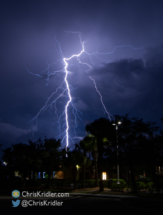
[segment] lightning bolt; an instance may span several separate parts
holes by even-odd
[[[72,100],[72,99],[69,86],[67,78],[68,74],[68,64],[67,62],[72,59],[72,58],[77,57],[77,58],[80,64],[81,62],[79,58],[84,51],[84,42],[81,42],[81,37],[79,33],[80,40],[82,47],[82,51],[78,54],[74,55],[76,54],[73,55],[69,58],[63,58],[64,64],[65,62],[65,67],[64,69],[66,73],[65,78],[64,78],[68,92],[68,95],[69,99],[65,107],[65,112],[66,128],[66,148],[68,147],[69,143],[69,136],[68,132],[69,128],[68,117],[68,112],[67,114],[68,107],[70,103]]]
[[[89,75],[89,77],[93,82],[96,90],[100,97],[101,103],[104,109],[104,110],[108,117],[111,122],[111,115],[107,110],[103,102],[102,96],[100,92],[97,88],[97,86],[95,80],[91,77]],[[112,117],[113,117],[113,116],[112,115]]]
[[[49,96],[44,105],[36,115],[31,121],[36,120],[36,128],[37,126],[37,118],[48,108],[52,109],[53,105],[55,109],[55,114],[57,115],[57,119],[58,121],[53,124],[58,123],[59,137],[60,138],[62,138],[62,144],[65,139],[66,139],[66,150],[69,145],[69,139],[73,142],[72,138],[69,137],[69,127],[70,129],[69,121],[68,110],[71,103],[72,109],[72,114],[74,115],[75,119],[75,124],[74,131],[76,135],[76,129],[78,125],[77,120],[78,119],[82,121],[81,117],[79,116],[82,114],[75,106],[72,101],[72,97],[71,93],[74,89],[70,84],[69,86],[68,78],[68,74],[71,72],[68,70],[70,66],[77,66],[84,65],[89,68],[87,69],[89,70],[81,70],[89,73],[92,68],[91,64],[92,65],[95,65],[93,58],[94,57],[100,61],[104,61],[104,59],[100,56],[113,54],[118,48],[128,47],[134,49],[142,49],[143,47],[138,48],[134,48],[134,47],[129,45],[115,46],[113,50],[114,51],[103,53],[105,52],[99,52],[97,47],[97,51],[90,53],[86,51],[84,46],[85,42],[81,40],[81,33],[79,32],[67,32],[70,33],[75,33],[79,35],[79,38],[82,49],[81,50],[78,54],[74,54],[68,58],[64,57],[62,51],[61,46],[55,36],[54,40],[58,46],[55,45],[55,50],[59,55],[60,57],[61,58],[54,63],[50,64],[48,62],[48,66],[41,74],[37,74],[30,72],[27,68],[27,72],[40,78],[44,78],[46,77],[42,73],[47,72],[46,76],[47,83],[46,85],[48,85],[50,76],[54,75],[57,73],[65,74],[63,79],[62,81],[55,91]],[[58,116],[56,104],[58,100],[62,97],[64,97],[66,96],[68,97],[68,101],[66,103],[64,110],[60,116]],[[99,94],[101,103],[104,110],[109,119],[114,118],[107,110],[106,106],[104,104],[103,100],[102,95],[98,89],[95,81],[92,77],[88,75],[88,76],[92,81],[94,85],[96,92]],[[62,68],[54,71],[50,71],[50,69],[54,64],[54,66],[58,63],[63,66],[62,67]],[[85,53],[90,61],[90,63],[84,62],[83,63],[80,57],[81,57],[83,53]],[[60,123],[63,116],[65,116],[65,124],[64,122],[62,126],[64,130],[61,134],[61,127]],[[78,64],[71,64],[68,62],[74,58],[76,58],[78,62]],[[52,98],[58,93],[60,94],[57,96],[52,100]],[[60,89],[62,91],[59,93]]]

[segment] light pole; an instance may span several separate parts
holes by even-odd
[[[119,179],[119,166],[118,153],[118,125],[119,125],[123,122],[119,121],[118,122],[111,124],[115,126],[116,126],[116,135],[117,149],[117,184],[120,184]]]

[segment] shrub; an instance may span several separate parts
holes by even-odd
[[[119,180],[120,184],[117,184],[117,179],[112,179],[112,182],[110,186],[111,190],[116,191],[123,191],[124,188],[128,186],[127,185],[125,181],[126,180],[120,179]]]
[[[86,182],[85,183],[86,187],[93,188],[91,187],[96,187],[96,184],[95,179],[88,179],[84,181]]]
[[[138,181],[136,183],[137,190],[139,191],[147,188],[146,184],[144,183],[146,182]]]
[[[103,180],[103,186],[106,188],[108,188],[108,185],[109,179],[105,180]]]
[[[154,184],[153,182],[148,182],[147,185],[147,189],[152,192],[153,192]]]

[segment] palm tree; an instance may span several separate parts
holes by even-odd
[[[81,152],[82,150],[83,156],[83,163],[82,161],[83,165],[83,174],[82,187],[84,190],[85,186],[85,169],[86,165],[88,166],[92,165],[91,164],[90,155],[89,158],[87,157],[87,153],[89,153],[89,156],[92,149],[92,145],[90,144],[91,142],[90,143],[90,138],[86,136],[81,142],[80,140],[78,147]]]
[[[83,143],[81,143],[87,145],[85,146],[87,150],[87,152],[91,152],[93,158],[95,163],[95,175],[96,183],[96,187],[98,187],[98,170],[97,166],[98,156],[97,144],[97,140],[96,137],[90,134],[88,135],[83,139]]]
[[[98,166],[100,174],[100,192],[104,190],[103,188],[102,171],[102,166],[104,151],[104,146],[107,145],[105,144],[110,142],[110,140],[111,140],[115,138],[115,132],[112,125],[112,122],[104,118],[99,118],[101,119],[96,120],[92,123],[88,125],[86,125],[86,131],[93,135],[94,137],[94,157],[98,164]],[[107,141],[105,143],[104,138],[110,139]],[[98,158],[97,156],[98,154]]]

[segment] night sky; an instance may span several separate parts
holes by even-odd
[[[70,33],[73,32],[81,32],[81,41],[85,41],[85,50],[89,53],[97,52],[106,54],[90,57],[83,52],[80,61],[91,64],[91,69],[86,65],[80,64],[77,58],[73,58],[69,63],[68,81],[71,89],[72,100],[73,104],[82,114],[78,112],[78,116],[83,120],[77,119],[78,127],[75,134],[74,129],[75,125],[74,123],[75,117],[72,112],[71,104],[68,109],[69,117],[69,122],[70,146],[77,142],[86,135],[85,128],[86,124],[93,122],[96,118],[107,117],[102,108],[99,95],[96,91],[93,83],[88,76],[90,76],[96,81],[97,87],[101,93],[105,106],[110,114],[115,115],[123,115],[127,113],[135,117],[142,118],[146,121],[153,121],[157,123],[156,125],[162,128],[162,123],[160,119],[163,117],[163,101],[162,97],[163,93],[163,11],[163,1],[153,0],[123,0],[77,1],[79,0],[52,1],[48,0],[44,1],[39,0],[27,1],[7,0],[1,3],[1,26],[0,41],[1,45],[0,100],[0,141],[3,145],[2,149],[16,143],[27,143],[29,138],[34,141],[39,138],[59,138],[58,117],[63,113],[65,105],[68,100],[67,91],[64,92],[63,96],[45,110],[36,120],[31,121],[45,105],[48,98],[54,92],[64,79],[65,75],[64,71],[58,72],[54,75],[49,75],[49,81],[47,81],[48,73],[46,69],[49,65],[49,73],[63,69],[63,57],[68,58],[75,54],[79,54],[82,49],[78,33]],[[60,135],[65,129],[65,114],[60,119]],[[50,101],[52,101],[59,96],[59,93],[63,92],[65,84],[62,89],[61,87]],[[62,56],[59,50],[59,43],[62,50]],[[62,144],[65,145],[65,139]]]

